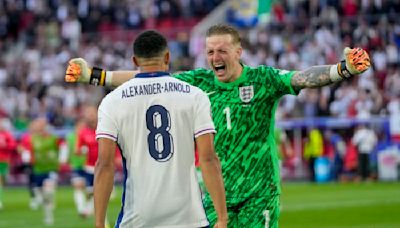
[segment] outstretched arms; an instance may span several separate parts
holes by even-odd
[[[367,52],[360,48],[349,49],[347,46],[344,50],[344,55],[345,59],[334,65],[328,65],[314,66],[302,71],[297,71],[290,81],[292,86],[297,92],[304,88],[313,88],[325,86],[351,77],[360,74],[365,71],[370,67],[370,59]],[[67,70],[66,69],[65,81],[70,82],[81,82],[95,85],[116,87],[129,80],[135,76],[139,71],[106,71],[97,67],[90,68],[85,60],[81,58],[75,58],[70,60]]]
[[[345,59],[335,65],[330,65],[314,66],[302,71],[297,71],[291,80],[291,84],[294,89],[298,91],[304,88],[312,88],[321,87],[360,74],[365,71],[370,67],[370,59],[367,52],[361,48],[357,48],[351,49],[346,47],[344,50],[344,55]]]

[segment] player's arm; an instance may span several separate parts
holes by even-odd
[[[20,142],[17,146],[17,151],[20,155],[23,164],[28,164],[32,162],[33,155],[32,148],[31,137],[30,135],[26,135],[24,136],[23,136]]]
[[[350,78],[354,76],[362,73],[367,70],[370,66],[370,59],[367,52],[361,48],[357,48],[351,49],[347,47],[344,50],[344,60],[334,65],[330,65],[314,66],[302,71],[299,71],[294,74],[291,80],[291,85],[297,92],[304,88],[314,88],[323,86],[327,85]]]
[[[108,202],[113,188],[114,178],[114,154],[116,150],[116,144],[113,140],[106,138],[99,138],[98,141],[99,148],[98,153],[98,159],[96,163],[95,169],[94,180],[94,195],[95,217],[95,228],[104,228]]]
[[[65,78],[65,82],[78,82],[95,85],[102,86],[107,86],[116,87],[120,85],[134,77],[139,71],[107,71],[103,69],[95,67],[89,67],[87,63],[84,59],[80,58],[75,58],[70,60],[66,71]]]
[[[228,219],[226,204],[226,199],[221,167],[219,159],[215,153],[213,141],[214,141],[214,136],[211,132],[207,134],[204,134],[196,138],[196,143],[199,159],[199,164],[202,174],[205,185],[212,199],[217,216],[218,216],[216,226],[214,227],[226,227]]]

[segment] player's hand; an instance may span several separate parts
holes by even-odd
[[[360,48],[352,48],[346,47],[344,50],[344,54],[346,65],[346,67],[350,74],[355,75],[360,74],[367,70],[370,66],[370,59],[368,53],[364,50]]]
[[[65,81],[68,82],[73,82],[71,83],[78,82],[89,83],[90,79],[91,70],[88,66],[87,62],[82,58],[74,58],[69,61],[67,69],[65,75]]]

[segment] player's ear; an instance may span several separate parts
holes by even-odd
[[[170,60],[170,53],[171,52],[167,51],[164,56],[164,62],[167,66],[169,64]]]
[[[139,67],[140,66],[139,61],[135,56],[132,56],[132,61],[135,65],[135,66]]]
[[[243,50],[244,49],[240,46],[242,45],[239,45],[236,50],[236,52],[239,57],[240,58],[242,54]]]

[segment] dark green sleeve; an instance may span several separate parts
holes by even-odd
[[[173,74],[174,77],[195,86],[199,86],[203,81],[204,83],[205,78],[213,77],[212,71],[204,69],[205,68],[200,68],[196,69],[187,71],[179,72]]]
[[[193,85],[193,84],[195,80],[195,78],[196,70],[191,70],[189,71],[177,72],[173,74],[174,77],[178,79],[186,82]]]
[[[295,73],[297,71],[291,71],[273,68],[269,67],[268,71],[270,76],[268,80],[271,80],[273,85],[275,86],[277,90],[277,94],[281,96],[288,94],[296,95],[298,94],[291,85],[291,79]]]

